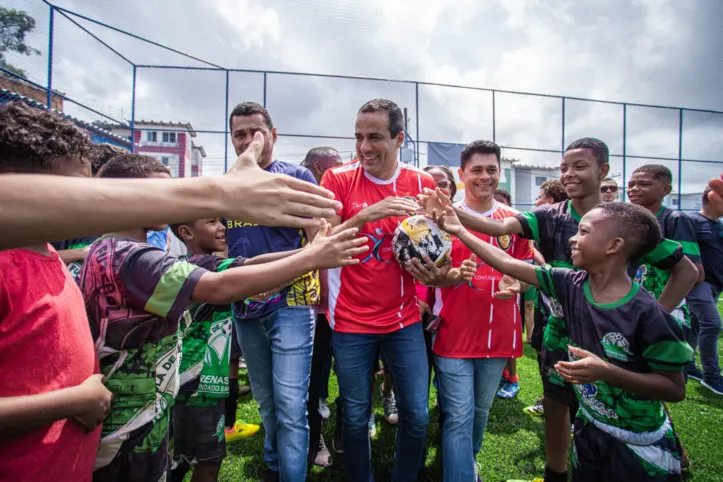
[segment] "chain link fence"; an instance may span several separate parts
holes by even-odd
[[[177,176],[216,175],[224,173],[235,157],[229,137],[228,114],[239,101],[257,101],[268,108],[280,135],[275,150],[276,158],[299,163],[309,149],[323,145],[337,148],[345,160],[355,157],[353,127],[357,109],[368,99],[381,97],[393,100],[406,111],[408,143],[400,154],[403,161],[422,167],[431,164],[459,165],[459,149],[473,139],[492,139],[504,149],[502,186],[511,192],[515,207],[527,210],[534,202],[542,182],[559,177],[559,160],[567,144],[580,137],[599,137],[610,146],[611,177],[623,187],[636,167],[651,163],[667,165],[674,175],[673,192],[666,201],[670,207],[689,211],[699,209],[705,182],[723,171],[723,111],[619,102],[414,81],[275,71],[231,69],[178,50],[138,34],[109,21],[105,22],[44,1],[34,0],[17,6],[36,23],[25,39],[32,54],[6,53],[0,66],[0,102],[21,98],[39,108],[53,108],[68,116],[100,142],[108,142],[160,158]],[[626,199],[622,189],[618,199]]]

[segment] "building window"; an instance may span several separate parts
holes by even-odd
[[[176,133],[174,132],[163,132],[162,137],[162,141],[165,143],[170,143],[175,144],[176,142]]]
[[[169,166],[169,157],[161,157],[161,161],[165,166]]]
[[[675,196],[672,200],[673,207],[674,206],[678,206],[678,198],[676,197]]]
[[[149,131],[145,134],[147,134],[147,141],[150,142],[157,142],[157,133],[154,131]]]
[[[537,186],[541,186],[545,181],[546,183],[547,178],[543,176],[536,176],[535,179],[535,185]]]

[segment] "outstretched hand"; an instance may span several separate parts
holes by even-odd
[[[432,217],[432,213],[436,210],[438,212],[444,212],[447,207],[453,207],[451,199],[447,196],[438,188],[434,189],[424,188],[423,192],[417,196],[419,205],[424,213],[429,217]]]
[[[256,132],[253,140],[247,148],[237,159],[226,175],[219,179],[218,186],[223,194],[224,214],[228,218],[262,225],[307,228],[315,229],[321,225],[320,218],[332,218],[342,206],[334,197],[333,193],[312,183],[281,174],[273,174],[259,168],[259,161],[264,149],[264,135],[260,132]]]
[[[511,299],[519,294],[521,290],[520,282],[508,275],[503,275],[503,276],[498,285],[498,290],[494,293],[493,298],[501,300],[507,300]]]
[[[330,269],[342,266],[351,266],[359,263],[359,259],[353,258],[367,251],[370,248],[366,244],[368,240],[364,237],[355,237],[358,232],[357,228],[346,229],[334,235],[330,235],[332,226],[322,219],[320,228],[316,235],[310,244],[308,249],[313,257],[314,263],[316,269]]]
[[[435,208],[431,213],[431,217],[439,226],[442,229],[453,235],[457,235],[464,229],[452,206],[447,206],[443,211],[439,211]]]
[[[477,258],[475,254],[472,254],[469,259],[464,260],[461,265],[459,269],[460,282],[468,283],[471,282],[475,275],[477,270]]]
[[[592,353],[577,347],[569,346],[568,349],[579,360],[568,362],[561,361],[555,364],[555,368],[562,377],[568,382],[574,384],[582,384],[605,380],[610,367],[609,363],[601,359]]]
[[[443,284],[446,281],[447,275],[451,268],[452,264],[451,257],[439,268],[427,255],[423,255],[424,264],[417,259],[413,259],[405,265],[405,269],[416,279],[425,286],[435,286]]]

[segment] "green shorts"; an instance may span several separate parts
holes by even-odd
[[[531,301],[535,301],[537,293],[537,287],[533,286],[531,286],[528,291],[524,293],[524,301],[526,302]]]

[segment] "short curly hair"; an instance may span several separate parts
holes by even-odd
[[[92,175],[95,177],[106,163],[116,156],[129,154],[129,151],[123,148],[107,143],[102,143],[98,144],[94,144],[91,153],[91,163]]]
[[[70,160],[89,159],[92,146],[90,137],[69,120],[54,112],[32,107],[20,101],[11,101],[0,106],[0,173],[38,173],[51,174],[57,171],[59,163]]]
[[[99,172],[99,177],[104,178],[149,178],[154,173],[171,175],[170,170],[164,164],[153,157],[137,154],[127,153],[122,155],[116,156],[109,160]]]
[[[540,188],[548,198],[552,198],[554,203],[558,203],[569,199],[563,185],[559,180],[554,179],[543,182],[540,186]]]
[[[604,217],[610,221],[615,236],[621,237],[628,246],[628,257],[631,262],[637,261],[650,252],[660,243],[662,239],[660,227],[655,216],[649,210],[634,204],[617,202],[599,204],[594,208],[602,211]]]

